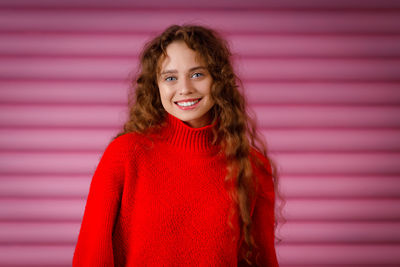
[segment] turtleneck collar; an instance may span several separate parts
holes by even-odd
[[[198,152],[202,153],[207,152],[214,152],[220,147],[212,144],[213,138],[214,137],[213,130],[217,123],[215,122],[206,126],[198,128],[193,128],[186,124],[182,121],[172,115],[168,113],[165,120],[165,126],[161,131],[161,133],[168,143],[177,148],[184,151],[196,153]]]

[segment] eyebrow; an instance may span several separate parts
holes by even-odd
[[[159,74],[161,75],[175,73],[179,72],[176,70],[166,70],[161,73]],[[190,72],[200,69],[206,69],[206,67],[201,66],[198,66],[194,67],[190,69],[189,68],[189,72]]]

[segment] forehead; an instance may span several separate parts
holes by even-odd
[[[185,68],[185,67],[189,68],[197,66],[204,66],[205,68],[205,63],[202,56],[198,52],[193,50],[187,46],[185,42],[181,41],[176,41],[167,46],[166,50],[166,54],[162,54],[159,59],[158,63],[158,67],[159,71],[163,70],[166,68]]]

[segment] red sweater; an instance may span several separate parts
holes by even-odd
[[[232,202],[227,191],[228,186],[224,181],[226,174],[226,160],[219,146],[211,145],[213,124],[200,128],[192,128],[169,114],[165,125],[157,135],[147,135],[131,133],[118,137],[109,144],[99,163],[92,180],[73,260],[73,267],[100,266],[104,267],[119,266],[238,266],[238,248],[244,242],[240,235],[239,222],[237,214],[232,218],[233,228],[228,225]],[[274,214],[273,210],[274,200],[273,184],[270,176],[259,168],[254,171],[261,185],[257,198],[253,206],[253,228],[255,239],[259,248],[259,258],[260,266],[277,266],[274,244]],[[258,153],[254,153],[268,166],[268,161]]]

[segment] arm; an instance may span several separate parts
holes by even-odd
[[[259,153],[255,153],[265,167],[263,168],[255,164],[253,168],[255,176],[259,184],[257,196],[252,218],[253,221],[252,232],[255,242],[258,247],[255,251],[254,255],[258,255],[255,261],[257,262],[257,266],[272,266],[274,267],[279,266],[277,260],[274,242],[275,241],[274,228],[275,216],[274,212],[275,204],[275,199],[274,186],[271,174],[271,167],[269,161]]]
[[[124,159],[127,157],[123,150],[124,145],[121,144],[121,138],[117,138],[108,146],[99,163],[92,179],[77,243],[74,254],[73,263],[73,267],[90,266],[114,266],[114,260],[112,242],[112,238],[113,230],[120,205],[124,176]]]

